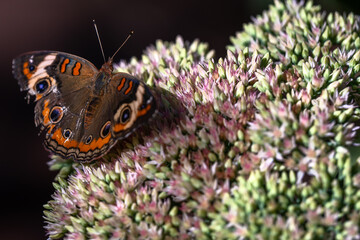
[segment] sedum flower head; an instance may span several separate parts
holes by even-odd
[[[51,168],[59,171],[52,200],[45,205],[46,230],[51,239],[298,239],[360,239],[360,162],[354,147],[360,114],[358,89],[360,65],[359,17],[351,14],[341,16],[337,13],[324,14],[318,6],[313,6],[311,2],[275,1],[274,5],[233,37],[226,56],[215,60],[213,51],[200,41],[184,42],[180,36],[173,42],[158,41],[144,52],[142,58],[120,63],[117,69],[137,76],[151,86],[159,104],[158,114],[145,126],[113,149],[103,160],[87,165],[82,165],[54,157],[50,164]]]

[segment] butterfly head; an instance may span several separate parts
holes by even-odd
[[[100,70],[100,72],[104,72],[105,74],[110,76],[112,73],[114,68],[113,65],[113,59],[111,58],[109,58],[109,60],[103,64]]]

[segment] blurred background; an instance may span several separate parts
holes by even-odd
[[[18,86],[11,73],[11,59],[24,52],[36,50],[56,50],[71,53],[85,58],[94,63],[97,67],[101,67],[103,61],[91,19],[96,19],[106,56],[111,56],[124,39],[130,30],[135,30],[135,34],[116,57],[115,61],[122,59],[128,60],[133,56],[140,57],[145,48],[159,39],[174,41],[176,36],[180,35],[186,40],[192,41],[197,38],[209,44],[210,48],[216,50],[216,58],[226,55],[225,45],[230,44],[229,37],[241,30],[243,24],[251,21],[251,17],[262,13],[274,1],[270,0],[239,0],[235,1],[225,0],[218,1],[204,0],[161,1],[83,0],[65,0],[59,1],[37,0],[2,0],[0,4],[0,69],[1,73],[0,102],[1,106],[0,123],[1,134],[0,139],[1,152],[0,167],[0,197],[1,201],[0,216],[0,239],[46,239],[43,216],[43,205],[50,199],[53,192],[52,183],[55,173],[48,170],[49,153],[42,146],[43,136],[38,136],[39,129],[35,128],[33,117],[34,104],[26,104],[24,92],[20,92]],[[359,16],[360,10],[358,1],[318,0],[315,4],[320,4],[325,11],[353,12]]]

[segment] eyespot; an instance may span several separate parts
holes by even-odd
[[[129,106],[127,106],[123,108],[121,112],[120,119],[121,123],[123,124],[129,121],[129,120],[131,116],[131,110]]]
[[[69,129],[65,129],[63,133],[63,135],[66,139],[70,138],[70,137],[72,133],[73,132]]]
[[[86,140],[85,143],[86,144],[90,144],[93,138],[92,135],[89,135]]]
[[[142,103],[139,108],[140,110],[145,109],[146,105],[147,104]]]
[[[35,88],[36,86],[36,92],[39,94],[41,94],[47,91],[50,85],[50,80],[47,78],[43,78],[41,79],[37,82]]]
[[[57,106],[56,106],[54,107],[53,107],[50,113],[50,118],[52,123],[57,123],[62,119],[63,115],[63,109],[61,107]]]
[[[107,121],[103,126],[100,132],[100,136],[103,138],[104,138],[108,135],[110,131],[111,123],[110,121]]]
[[[30,72],[34,71],[35,70],[35,66],[33,65],[29,65],[28,68]]]

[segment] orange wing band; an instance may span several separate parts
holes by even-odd
[[[73,148],[77,148],[82,152],[87,152],[90,150],[100,149],[101,148],[110,141],[111,135],[109,135],[105,138],[101,138],[95,139],[89,144],[85,144],[84,142],[79,142],[75,140],[69,139],[64,137],[62,133],[62,129],[58,128],[54,133],[51,138],[57,142],[60,145],[66,148],[67,149]]]
[[[122,78],[121,83],[118,85],[117,90],[120,91],[121,91],[124,86],[126,79],[124,78]]]
[[[67,65],[71,62],[70,61],[69,59],[65,59],[61,65],[60,72],[63,73],[67,70],[66,69]]]
[[[126,95],[131,91],[133,84],[133,83],[131,80],[129,83],[129,86],[124,93]]]
[[[75,66],[72,71],[72,75],[76,76],[80,75],[80,70],[82,66],[81,63],[77,62],[76,62]]]

